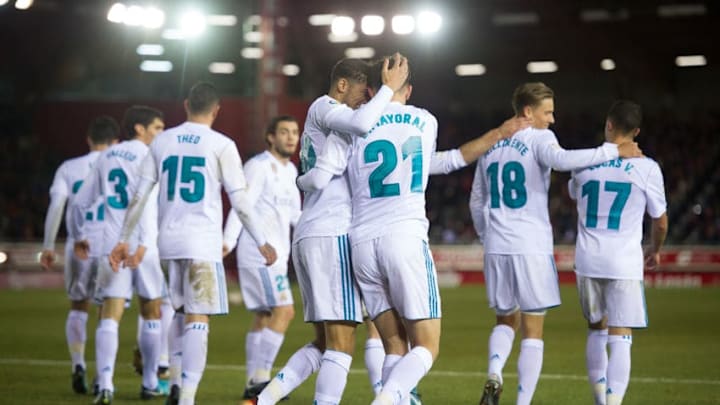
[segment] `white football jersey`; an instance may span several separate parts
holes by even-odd
[[[278,256],[278,262],[287,262],[290,252],[290,227],[296,225],[301,213],[300,209],[301,205],[300,193],[295,183],[297,175],[297,169],[292,162],[283,163],[276,159],[268,150],[248,160],[243,167],[248,185],[249,199],[259,217],[269,243],[275,248]],[[240,260],[237,266],[255,268],[265,266],[265,260],[258,250],[256,243],[248,231],[240,230],[242,226],[240,220],[235,211],[231,210],[228,216],[228,222],[225,227],[226,239],[237,239],[237,253]]]
[[[367,134],[354,138],[353,146],[347,171],[350,181],[352,193],[352,226],[350,232],[350,238],[353,245],[393,232],[407,233],[427,239],[428,223],[425,210],[425,191],[427,184],[431,160],[436,148],[437,130],[437,119],[426,110],[392,101],[386,108],[377,123]]]
[[[90,173],[97,159],[101,152],[93,151],[85,155],[75,158],[67,160],[60,165],[56,172],[51,186],[49,192],[51,198],[67,198],[67,208],[65,214],[66,231],[67,231],[69,242],[72,243],[71,218],[72,206],[75,196],[83,183]],[[102,199],[98,199],[85,214],[85,219],[87,222],[87,236],[89,240],[96,241],[100,240],[103,232],[104,206]],[[93,243],[90,248],[90,257],[96,257],[100,255],[99,243]]]
[[[551,169],[566,171],[604,162],[618,157],[617,145],[606,143],[595,149],[571,150],[561,149],[553,131],[528,128],[514,134],[511,138],[500,141],[481,157],[478,161],[471,194],[470,207],[476,229],[484,245],[485,253],[496,254],[553,254],[553,239],[548,210],[548,193]]]
[[[643,265],[642,230],[644,214],[646,210],[652,218],[659,218],[666,210],[666,202],[663,177],[660,168],[656,162],[649,158],[635,158],[633,159],[616,159],[594,166],[574,172],[568,184],[570,196],[577,201],[578,221],[578,233],[575,252],[576,272],[583,276],[597,278],[643,280]]]
[[[108,255],[119,241],[120,234],[130,201],[138,184],[141,164],[149,150],[148,146],[140,140],[130,140],[114,145],[102,152],[96,161],[92,174],[81,188],[77,198],[76,204],[82,207],[99,196],[103,198],[105,205],[105,223],[103,231],[101,254]],[[142,244],[148,249],[156,249],[157,239],[157,207],[156,200],[148,201],[139,224],[129,239],[131,253],[135,250],[138,244]],[[88,221],[84,221],[82,234],[87,234]],[[153,192],[150,198],[157,195]]]
[[[158,245],[161,259],[193,259],[220,262],[222,258],[222,234],[223,212],[221,193],[221,186],[229,193],[246,188],[246,183],[241,163],[231,172],[221,172],[220,160],[241,162],[236,145],[231,139],[206,125],[190,122],[185,122],[158,135],[150,147],[150,152],[144,161],[142,167],[142,176],[151,181],[159,183],[158,197],[159,213],[159,236]]]

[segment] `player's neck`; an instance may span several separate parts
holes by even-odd
[[[195,123],[205,125],[211,127],[214,121],[214,117],[210,115],[188,115],[187,117],[187,121],[193,123]]]
[[[283,164],[287,164],[289,162],[290,158],[291,157],[286,157],[284,156],[279,154],[278,152],[273,149],[268,149],[268,152],[279,161]]]
[[[101,152],[107,149],[110,145],[106,144],[101,144],[99,145],[93,145],[90,147],[90,151],[93,152]]]
[[[606,136],[606,138],[607,142],[611,143],[618,144],[618,145],[633,141],[633,136],[629,134],[615,134],[611,133]]]

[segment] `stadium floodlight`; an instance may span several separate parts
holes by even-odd
[[[300,68],[298,65],[292,64],[287,64],[282,66],[282,73],[286,76],[297,76],[300,72]]]
[[[534,12],[520,12],[516,13],[497,13],[493,15],[492,20],[493,24],[499,26],[533,25],[538,24],[540,20],[540,18],[538,14]]]
[[[140,66],[140,70],[146,72],[169,72],[173,70],[173,66],[171,61],[161,60],[146,60],[141,62]]]
[[[0,0],[0,6],[2,6],[6,5],[9,1],[10,0]]]
[[[143,7],[136,5],[128,6],[124,15],[123,22],[125,25],[132,26],[138,26],[142,25],[145,19],[145,11]]]
[[[15,7],[17,9],[22,10],[26,10],[32,6],[34,2],[33,0],[16,0]]]
[[[264,56],[264,52],[262,48],[252,47],[246,47],[241,50],[241,56],[246,59],[260,59]]]
[[[370,36],[380,35],[384,30],[385,22],[383,17],[378,15],[365,15],[361,20],[361,29],[364,34]]]
[[[121,23],[124,21],[125,15],[127,12],[127,8],[124,4],[120,3],[114,3],[110,8],[107,15],[107,19],[111,22],[116,23]]]
[[[163,30],[161,36],[163,39],[172,40],[183,40],[185,39],[185,35],[183,33],[180,29],[176,29],[170,28],[172,29],[167,29]]]
[[[442,17],[438,13],[430,11],[422,11],[418,16],[417,25],[419,32],[427,34],[432,33],[439,31],[442,25]]]
[[[346,16],[336,16],[333,20],[331,26],[331,32],[338,36],[346,36],[352,34],[354,31],[355,26],[355,22],[353,18]]]
[[[204,14],[197,11],[186,11],[182,16],[180,22],[180,28],[185,38],[191,38],[199,36],[206,28],[206,20]]]
[[[337,15],[331,14],[316,14],[314,15],[310,15],[308,19],[309,24],[315,26],[330,26]]]
[[[702,16],[707,14],[707,9],[705,4],[667,4],[658,6],[657,12],[658,16],[665,18],[681,17]]]
[[[556,62],[552,61],[534,61],[527,64],[527,71],[530,73],[550,73],[558,71],[558,66]]]
[[[0,250],[0,264],[2,264],[6,262],[8,258],[8,256],[5,252],[1,252]],[[0,5],[2,5],[1,3]]]
[[[604,58],[606,59],[602,59],[600,65],[602,70],[609,71],[615,70],[616,66],[614,60],[609,58]]]
[[[370,47],[357,47],[355,48],[347,48],[345,51],[345,55],[347,58],[360,59],[369,59],[375,56],[375,52],[374,48]]]
[[[393,32],[399,35],[406,35],[412,33],[415,29],[415,20],[413,16],[407,15],[397,15],[392,18],[391,24]]]
[[[231,74],[235,72],[235,64],[230,62],[214,62],[209,65],[208,69],[210,73],[217,74]]]
[[[455,71],[458,76],[478,76],[482,75],[486,73],[486,67],[482,64],[463,64],[455,66]]]
[[[164,54],[164,47],[159,44],[141,44],[137,47],[136,52],[138,55],[149,56],[158,56]]]
[[[348,43],[357,41],[358,37],[358,35],[355,31],[347,35],[336,35],[332,32],[328,34],[328,40],[333,43]]]
[[[259,15],[251,15],[247,18],[246,23],[252,26],[260,26],[260,25],[262,22],[262,17]]]
[[[151,29],[155,29],[159,28],[163,26],[165,21],[165,13],[161,10],[157,8],[153,7],[149,7],[144,10],[144,16],[142,24],[145,28]]]
[[[708,63],[704,55],[686,55],[684,56],[680,56],[676,57],[675,62],[676,66],[681,67],[691,67],[704,66]]]
[[[246,42],[251,43],[260,43],[262,40],[262,36],[263,38],[262,32],[256,31],[249,31],[244,34],[244,38]]]
[[[206,19],[207,24],[213,26],[224,26],[228,27],[237,25],[237,17],[234,15],[208,15]]]

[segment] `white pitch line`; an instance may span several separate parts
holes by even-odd
[[[661,383],[696,385],[720,385],[720,380],[685,379],[661,377],[631,377],[631,382],[652,384]],[[70,365],[68,361],[64,360],[34,359],[6,358],[0,358],[0,365],[17,365],[40,366],[58,366],[67,367]],[[474,371],[465,372],[441,370],[431,370],[429,374],[432,376],[443,377],[471,377],[475,378],[480,377],[485,377],[486,373]],[[555,380],[568,380],[587,381],[587,376],[582,375],[560,374],[549,374],[543,373],[540,378]],[[245,366],[239,365],[208,364],[206,368],[210,370],[245,371]],[[366,374],[366,369],[350,369],[351,374]],[[517,373],[506,373],[505,376],[516,378]]]

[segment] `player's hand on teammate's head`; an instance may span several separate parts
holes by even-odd
[[[82,260],[84,260],[88,259],[89,255],[89,243],[86,239],[81,241],[77,241],[74,243],[73,250],[76,257]]]
[[[402,88],[408,77],[409,72],[407,58],[396,52],[392,57],[394,63],[392,67],[390,67],[390,59],[385,57],[382,70],[382,82],[389,87],[395,92]]]
[[[119,242],[113,249],[109,256],[109,261],[113,271],[117,272],[122,264],[127,258],[129,255],[129,245],[125,242]]]
[[[505,139],[510,137],[519,131],[529,127],[532,123],[532,119],[525,117],[514,117],[507,120],[498,128],[498,132],[500,136],[500,139]]]
[[[138,247],[133,255],[129,255],[125,261],[125,266],[131,269],[137,269],[141,263],[144,257],[146,250],[145,246],[140,245]]]
[[[263,257],[266,259],[266,265],[269,266],[273,264],[277,259],[277,254],[273,246],[268,243],[267,243],[258,248]]]
[[[40,263],[44,270],[51,270],[56,258],[55,252],[51,250],[43,250],[40,257]]]
[[[636,142],[626,142],[618,145],[619,157],[622,158],[627,158],[642,157],[642,151],[639,146]]]

